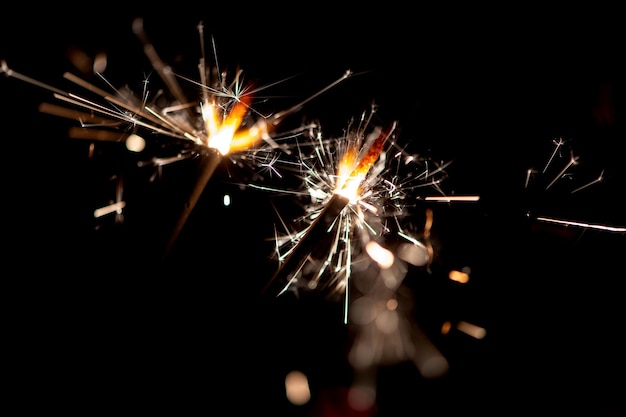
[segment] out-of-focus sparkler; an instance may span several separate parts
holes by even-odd
[[[418,324],[413,315],[414,301],[411,292],[405,287],[403,282],[408,272],[408,263],[399,256],[395,255],[399,251],[385,248],[372,241],[367,254],[376,262],[369,268],[360,270],[354,277],[353,294],[350,310],[350,329],[355,337],[347,358],[355,371],[355,375],[351,391],[359,392],[361,398],[366,400],[370,409],[376,403],[378,370],[382,367],[395,365],[404,362],[412,362],[424,378],[435,379],[448,373],[449,365],[447,360]],[[416,266],[424,266],[429,260],[424,247],[421,247],[422,260],[412,263]]]
[[[72,130],[73,137],[112,141],[124,141],[128,149],[136,152],[144,149],[145,141],[141,135],[141,131],[173,138],[181,142],[184,146],[176,155],[165,158],[152,158],[150,163],[158,167],[185,159],[200,159],[199,171],[194,184],[167,239],[164,254],[168,254],[211,177],[224,156],[242,153],[258,146],[264,142],[273,148],[277,146],[272,136],[284,118],[298,111],[309,101],[350,76],[350,71],[331,84],[288,109],[264,117],[251,109],[257,91],[251,83],[243,83],[240,70],[235,75],[234,80],[228,81],[217,65],[209,66],[205,54],[203,24],[198,25],[202,54],[199,64],[199,81],[190,80],[175,73],[169,65],[162,61],[144,30],[142,18],[136,18],[133,23],[133,30],[142,43],[144,51],[172,97],[167,106],[159,105],[151,97],[147,88],[139,95],[127,89],[116,89],[112,94],[70,73],[65,73],[64,78],[91,94],[95,94],[95,99],[62,90],[39,81],[11,69],[5,61],[1,62],[0,73],[51,91],[55,98],[65,103],[69,108],[44,102],[40,107],[40,111],[80,121],[81,129]],[[200,99],[188,99],[178,79],[183,79],[201,90]],[[97,218],[110,211],[120,211],[125,205],[119,201],[116,205],[96,210],[94,214]],[[100,59],[94,63],[94,72],[111,87],[102,74],[105,66]]]

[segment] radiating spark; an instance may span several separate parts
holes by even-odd
[[[540,221],[558,224],[569,226],[573,226],[591,229],[603,230],[604,231],[617,232],[621,233],[626,232],[626,227],[616,226],[612,226],[597,224],[592,224],[588,223],[557,219],[545,217],[537,217],[537,220]]]
[[[552,162],[558,153],[561,147],[567,143],[561,138],[559,138],[552,141],[555,145],[555,147],[542,172],[543,173],[545,174],[549,167]]]
[[[424,201],[452,202],[475,202],[480,200],[480,196],[427,196]]]
[[[604,177],[603,179],[604,170],[602,170],[602,171],[599,176],[599,177],[594,180],[575,189],[571,192],[572,194],[587,188],[592,185],[603,181]]]
[[[562,178],[566,171],[572,166],[577,164],[579,159],[579,157],[575,157],[572,152],[570,158],[566,165],[555,177],[548,185],[546,188],[547,191],[558,179]]]

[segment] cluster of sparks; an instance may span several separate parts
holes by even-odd
[[[141,164],[159,167],[179,161],[197,157],[207,161],[171,235],[166,252],[173,243],[220,160],[226,156],[251,161],[259,171],[270,170],[280,176],[290,173],[299,178],[296,188],[275,188],[251,182],[245,186],[261,189],[279,196],[290,196],[302,201],[303,215],[295,220],[281,217],[274,238],[278,269],[265,288],[266,293],[278,296],[288,291],[320,291],[341,296],[344,304],[344,322],[353,325],[356,334],[349,359],[362,378],[355,382],[371,392],[374,378],[371,371],[381,364],[413,360],[425,377],[441,376],[449,365],[411,317],[412,301],[401,288],[409,264],[427,270],[436,255],[431,239],[433,212],[429,207],[430,202],[477,202],[480,196],[446,194],[442,187],[450,161],[439,161],[406,151],[398,140],[399,123],[375,123],[376,106],[349,124],[341,135],[326,137],[318,124],[302,126],[295,132],[280,133],[278,127],[286,117],[300,110],[305,103],[350,76],[349,71],[326,88],[286,110],[263,116],[253,108],[255,95],[259,90],[244,81],[239,71],[231,82],[215,65],[208,65],[204,50],[202,25],[198,25],[202,47],[198,81],[180,76],[161,60],[143,30],[142,21],[137,19],[133,27],[152,65],[172,95],[171,105],[158,107],[148,88],[138,94],[126,89],[113,89],[113,94],[69,73],[63,77],[85,91],[84,96],[39,82],[12,69],[3,61],[0,72],[50,91],[64,106],[44,103],[40,111],[80,121],[76,137],[125,143],[129,151],[140,152],[145,148],[145,133],[171,138],[176,144],[176,153],[163,157],[155,157]],[[121,182],[112,204],[94,209],[95,218],[115,214],[121,219],[125,205]],[[538,216],[538,221],[624,232],[625,228],[589,224]],[[462,321],[457,328],[476,338],[483,338],[486,330]],[[578,162],[574,155],[544,188],[549,189]],[[181,80],[194,86],[200,97],[190,99],[182,92]],[[453,270],[448,278],[461,283],[469,281],[468,273]],[[105,65],[104,60],[95,59],[94,71],[110,87],[102,75]],[[529,170],[525,186],[529,187],[537,171]],[[602,180],[601,172],[598,178],[575,192]],[[561,150],[562,142],[556,142],[556,152]],[[541,174],[546,174],[552,158]]]
[[[524,184],[524,190],[536,191],[537,187],[541,193],[548,193],[558,188],[562,195],[573,196],[583,193],[587,190],[605,181],[605,169],[601,169],[586,180],[580,182],[579,177],[584,176],[574,172],[581,161],[581,158],[563,137],[552,139],[553,149],[543,167],[539,170],[533,167],[527,169]],[[539,222],[568,227],[578,228],[582,230],[595,230],[609,232],[622,233],[626,232],[626,227],[615,225],[552,217],[545,214],[535,213],[531,211],[528,215]]]
[[[354,335],[353,345],[347,358],[355,370],[355,378],[349,400],[353,407],[371,409],[375,405],[377,369],[383,366],[412,361],[424,378],[437,378],[447,373],[449,363],[414,319],[414,301],[403,282],[410,268],[416,268],[428,273],[435,254],[435,248],[431,240],[434,212],[429,206],[432,202],[477,202],[479,195],[447,195],[443,188],[450,161],[439,161],[406,151],[397,140],[398,122],[383,127],[373,123],[377,108],[373,107],[356,121],[352,121],[341,136],[329,140],[318,130],[310,131],[308,136],[292,145],[298,160],[281,159],[277,167],[297,172],[301,186],[293,190],[261,188],[279,195],[300,197],[303,215],[295,219],[281,219],[282,229],[275,231],[275,253],[280,267],[264,289],[266,293],[279,295],[292,290],[298,297],[301,292],[312,292],[343,300],[343,321],[350,325]],[[485,329],[462,320],[456,325],[459,330],[478,339],[485,337]],[[464,285],[469,279],[468,272],[452,270],[448,278]],[[442,324],[441,333],[448,333],[454,324],[447,322]]]
[[[281,220],[283,229],[275,231],[276,255],[281,267],[269,284],[278,286],[278,295],[287,290],[309,290],[328,291],[332,294],[345,294],[354,268],[360,268],[361,263],[376,262],[387,267],[393,260],[384,257],[384,240],[394,236],[424,248],[426,263],[433,257],[432,248],[405,230],[405,220],[412,217],[412,209],[423,210],[424,199],[421,195],[435,189],[443,195],[440,185],[447,175],[445,169],[448,163],[433,160],[405,152],[396,141],[397,121],[386,127],[372,126],[372,120],[377,110],[374,106],[371,111],[363,114],[357,123],[351,123],[339,138],[325,139],[320,131],[313,131],[305,141],[294,144],[298,157],[297,162],[283,161],[282,170],[295,170],[301,181],[301,186],[293,190],[271,189],[274,193],[300,197],[303,207],[303,216],[291,221]],[[428,236],[428,226],[426,221],[420,234]]]

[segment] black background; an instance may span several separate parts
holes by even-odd
[[[108,56],[107,78],[116,86],[127,84],[136,91],[151,68],[131,28],[134,17],[143,17],[147,31],[163,60],[193,78],[200,53],[197,24],[203,22],[207,36],[214,35],[220,65],[231,72],[240,66],[248,78],[263,86],[294,77],[267,90],[266,108],[284,109],[324,87],[349,69],[358,74],[304,106],[302,116],[319,120],[326,131],[336,134],[373,102],[379,104],[378,121],[399,123],[399,136],[417,151],[452,160],[449,190],[482,196],[479,204],[438,207],[441,276],[406,278],[416,298],[416,318],[450,362],[450,373],[438,380],[424,380],[409,363],[380,370],[378,415],[444,415],[464,411],[493,415],[537,412],[602,416],[623,415],[624,359],[622,290],[624,233],[542,224],[533,218],[539,215],[624,227],[625,170],[623,29],[614,10],[434,10],[387,4],[375,8],[259,5],[128,8],[105,4],[87,12],[84,7],[3,12],[0,55],[13,70],[54,86],[64,86],[62,73],[73,70],[65,52],[76,47],[91,56],[103,50]],[[315,296],[260,299],[258,294],[277,267],[270,258],[276,214],[266,193],[240,188],[221,165],[195,209],[168,263],[155,259],[153,236],[192,170],[165,170],[162,182],[150,183],[119,144],[99,144],[97,158],[87,158],[88,142],[67,138],[70,121],[37,112],[39,103],[53,100],[49,92],[14,78],[0,78],[3,153],[4,237],[4,375],[15,405],[26,411],[36,408],[69,412],[147,412],[167,410],[170,414],[264,413],[294,415],[349,415],[342,399],[353,375],[345,357],[351,338],[341,319],[341,304]],[[526,169],[544,167],[556,138],[565,138],[581,161],[562,191],[524,190]],[[110,176],[130,171],[124,188],[128,205],[123,226],[92,219],[93,208],[113,195]],[[285,373],[299,368],[308,374],[315,394],[310,404],[300,408],[288,405],[281,390]],[[444,320],[466,320],[486,327],[487,338],[475,341],[463,334],[438,335],[438,328]],[[462,288],[446,283],[442,270],[460,265],[472,267],[472,281]],[[589,191],[569,195],[566,191],[597,177],[604,169],[604,181]],[[233,195],[233,206],[223,207],[220,199],[225,192]]]

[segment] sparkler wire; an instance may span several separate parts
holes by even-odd
[[[166,256],[170,253],[187,220],[197,203],[210,179],[222,159],[221,155],[216,149],[208,148],[200,154],[201,162],[199,169],[200,173],[197,179],[189,197],[185,202],[178,218],[170,234],[165,247],[163,255]]]
[[[291,281],[298,273],[308,258],[313,256],[316,246],[318,249],[322,247],[330,229],[334,226],[342,210],[347,206],[350,201],[348,198],[339,194],[334,194],[325,206],[320,214],[308,228],[303,236],[289,254],[278,270],[267,284],[262,293],[266,293],[271,290],[277,285],[289,286]]]

